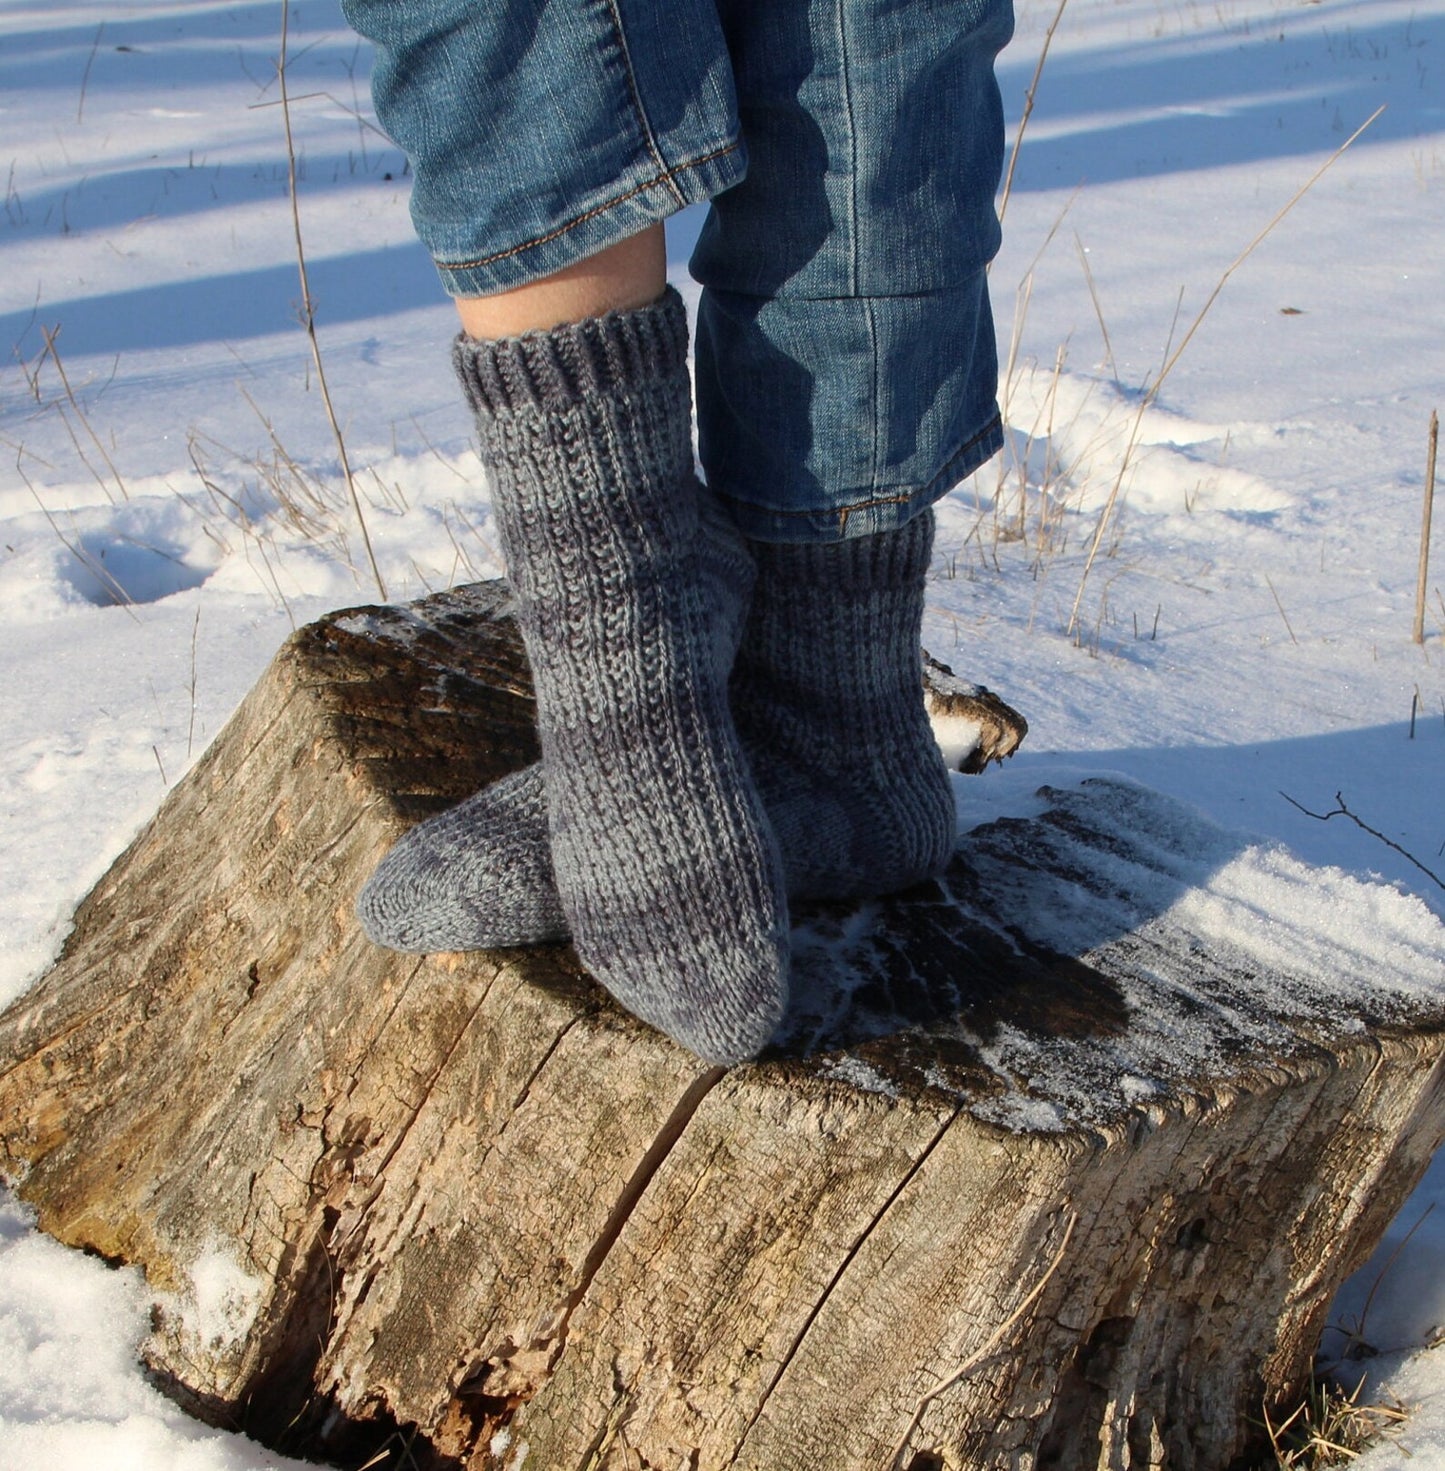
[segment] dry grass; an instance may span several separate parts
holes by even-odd
[[[1400,1404],[1362,1403],[1363,1378],[1352,1393],[1330,1380],[1312,1380],[1300,1402],[1287,1412],[1264,1410],[1263,1426],[1269,1443],[1268,1453],[1259,1463],[1259,1471],[1314,1471],[1318,1468],[1345,1465],[1356,1459],[1363,1450],[1406,1421],[1408,1413]]]
[[[1438,412],[1431,411],[1427,440],[1427,463],[1425,479],[1417,581],[1416,608],[1412,636],[1416,644],[1424,644],[1424,621],[1427,596],[1429,557],[1439,431]]]
[[[342,473],[365,554],[381,600],[387,601],[387,590],[374,553],[347,447],[331,398],[316,328],[314,305],[311,293],[300,219],[297,185],[297,160],[292,127],[287,77],[290,0],[283,0],[281,23],[280,48],[277,69],[287,157],[288,189],[301,295],[299,315],[310,345],[324,410],[335,441]]]
[[[1085,589],[1113,515],[1139,440],[1146,414],[1156,401],[1164,385],[1232,277],[1323,176],[1378,118],[1385,109],[1381,105],[1332,153],[1276,212],[1222,273],[1176,346],[1167,349],[1163,365],[1141,395],[1128,440],[1092,538],[1066,631],[1073,634],[1078,628]]]
[[[1071,426],[1055,424],[1059,382],[1065,367],[1069,344],[1061,344],[1056,352],[1052,379],[1030,424],[1013,406],[1023,396],[1021,374],[1037,370],[1021,361],[1020,346],[1032,296],[1035,271],[1073,205],[1070,198],[1048,232],[1018,288],[1009,345],[1001,375],[1000,398],[1005,422],[1013,431],[999,469],[997,488],[990,504],[980,504],[975,524],[954,558],[973,547],[980,561],[999,569],[998,543],[1025,543],[1034,553],[1030,571],[1036,579],[1048,563],[1068,552],[1071,526],[1070,509],[1081,512],[1083,489],[1075,472],[1083,461],[1101,459],[1099,437],[1093,436],[1065,464],[1054,447],[1057,431]],[[1178,318],[1171,324],[1158,371],[1138,388],[1120,446],[1108,458],[1112,465],[1101,478],[1108,488],[1084,547],[1078,583],[1064,632],[1078,644],[1087,647],[1108,617],[1106,589],[1092,632],[1086,625],[1083,601],[1099,560],[1119,551],[1122,502],[1141,444],[1146,419],[1166,383],[1232,277],[1322,177],[1380,115],[1380,108],[1346,139],[1295,191],[1225,268],[1181,334]],[[1024,135],[1032,115],[1049,49],[1066,10],[1067,0],[1061,0],[1047,28],[1036,68],[1028,87],[1000,201],[1000,218],[1006,209]],[[1084,246],[1075,234],[1075,245],[1084,281],[1099,326],[1109,371],[1118,384],[1115,354]]]

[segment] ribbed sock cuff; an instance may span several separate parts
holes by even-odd
[[[904,586],[925,576],[932,556],[935,519],[931,506],[895,530],[833,542],[796,544],[747,541],[762,576],[776,579],[775,586],[821,586],[845,592]]]
[[[452,360],[474,413],[494,420],[519,413],[564,411],[587,399],[633,391],[641,385],[688,371],[688,326],[685,307],[678,292],[670,285],[656,303],[635,310],[623,311],[505,339],[479,341],[460,335],[454,345]]]

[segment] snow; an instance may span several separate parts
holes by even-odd
[[[822,1070],[821,1076],[844,1082],[861,1091],[877,1093],[884,1096],[897,1097],[899,1092],[885,1077],[863,1059],[845,1054]]]
[[[1436,554],[1422,647],[1410,642],[1428,420],[1445,376],[1438,247],[1445,181],[1445,1],[1069,0],[1025,135],[992,278],[1006,378],[1007,452],[943,502],[925,635],[934,654],[1025,712],[1031,735],[1006,770],[959,780],[962,826],[1037,808],[1036,788],[1113,772],[1171,795],[1242,839],[1194,902],[1263,945],[1325,943],[1379,966],[1386,932],[1418,968],[1445,957],[1445,609]],[[291,628],[326,610],[378,600],[295,308],[299,294],[277,86],[278,6],[201,0],[0,0],[0,169],[7,179],[0,233],[0,606],[7,699],[0,702],[0,1002],[24,992],[55,955],[75,905],[214,735]],[[409,228],[403,161],[369,123],[365,57],[329,0],[303,0],[291,10],[291,86],[303,228],[324,362],[389,599],[499,573],[487,497],[446,360],[454,319]],[[138,1278],[55,1247],[11,1204],[0,1209],[0,1467],[225,1470],[295,1464],[185,1418],[134,1367],[150,1301]],[[1341,1294],[1334,1316],[1380,1351],[1370,1389],[1413,1405],[1411,1421],[1359,1463],[1370,1471],[1445,1469],[1445,1347],[1427,1348],[1445,1322],[1445,1200],[1445,1167],[1439,1158],[1377,1255]],[[214,1333],[239,1332],[253,1297],[243,1269],[219,1242],[191,1287]],[[1015,128],[1054,4],[1024,0],[1000,76]],[[1241,260],[1244,251],[1381,103],[1387,108]],[[692,301],[683,266],[696,214],[671,231],[673,274]],[[1147,1103],[1148,1077],[1122,1081]]]
[[[1355,1464],[1367,1471],[1394,1471],[1405,1466],[1432,1468],[1445,1466],[1445,1220],[1445,1152],[1438,1155],[1417,1190],[1388,1231],[1373,1261],[1350,1280],[1338,1295],[1332,1314],[1334,1327],[1322,1344],[1326,1356],[1342,1358],[1340,1378],[1353,1388],[1362,1368],[1366,1373],[1361,1403],[1401,1404],[1411,1412],[1409,1419],[1384,1442],[1364,1453]],[[1346,1357],[1363,1342],[1370,1351],[1363,1359]]]
[[[109,1471],[285,1471],[305,1464],[265,1450],[245,1438],[209,1428],[185,1415],[148,1385],[136,1367],[136,1354],[148,1323],[148,1295],[138,1272],[118,1272],[38,1235],[18,1206],[0,1201],[0,1465],[7,1471],[44,1467],[59,1471],[105,1467]]]
[[[977,719],[959,715],[937,715],[931,721],[934,737],[950,769],[957,770],[965,758],[978,747],[982,734],[982,723]]]
[[[1309,866],[1275,842],[1221,827],[1196,808],[1119,776],[1096,776],[1029,789],[1022,807],[1045,806],[1049,817],[990,803],[988,817],[1011,816],[1010,823],[967,827],[963,869],[942,877],[932,898],[902,914],[885,901],[840,913],[829,906],[794,912],[791,1006],[784,1041],[829,1058],[821,1073],[869,1091],[912,1095],[921,1083],[949,1095],[969,1115],[1013,1129],[1128,1131],[1150,1099],[1232,1091],[1264,1066],[1313,1051],[1316,1039],[1362,1035],[1368,1025],[1406,1025],[1445,1014],[1445,928],[1421,898],[1334,867]],[[1056,1029],[1012,1012],[1004,991],[1050,984],[1015,945],[1020,931],[1046,952],[1078,957],[1102,983],[1072,983],[1101,1025]],[[829,1050],[894,1036],[902,1018],[939,1027],[967,1049],[957,1068],[917,1058],[908,1046],[836,1061]],[[968,824],[971,778],[955,777]],[[1023,791],[1012,771],[993,791]],[[924,959],[914,948],[921,927],[930,935]],[[980,962],[991,979],[981,987],[973,968]],[[982,1087],[974,1058],[988,1070]]]
[[[203,1343],[219,1342],[227,1345],[241,1342],[250,1330],[264,1299],[268,1282],[249,1273],[223,1243],[215,1242],[199,1255],[191,1267],[188,1298],[183,1313],[169,1315],[182,1317],[187,1328]]]

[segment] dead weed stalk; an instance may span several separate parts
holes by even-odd
[[[1286,1414],[1263,1409],[1263,1426],[1269,1442],[1269,1453],[1261,1463],[1261,1471],[1316,1471],[1321,1468],[1347,1464],[1358,1457],[1362,1450],[1408,1419],[1408,1411],[1396,1404],[1360,1402],[1365,1381],[1361,1379],[1352,1393],[1327,1380],[1318,1381],[1312,1378],[1303,1398]]]
[[[1384,110],[1383,105],[1373,112],[1308,178],[1250,241],[1222,273],[1178,343],[1166,349],[1165,359],[1157,375],[1145,388],[1132,419],[1127,440],[1089,546],[1066,631],[1071,636],[1077,632],[1085,590],[1115,511],[1135,453],[1139,445],[1145,419],[1166,382],[1231,278],[1319,180],[1378,118]]]
[[[310,345],[325,412],[336,444],[342,473],[373,577],[382,601],[387,599],[386,587],[375,556],[341,427],[337,418],[326,377],[316,326],[314,302],[311,294],[301,227],[297,183],[297,164],[287,83],[287,71],[290,0],[283,0],[280,45],[277,68],[287,153],[288,187],[301,293],[299,315]]]

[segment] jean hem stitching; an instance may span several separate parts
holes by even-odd
[[[678,165],[575,217],[555,229],[514,246],[479,258],[457,261],[437,259],[436,264],[441,271],[457,271],[481,268],[515,256],[539,245],[548,243],[637,196],[661,185],[667,185],[675,198],[685,205],[686,200],[672,182],[678,177],[692,170],[738,151],[741,145],[736,142]]]

